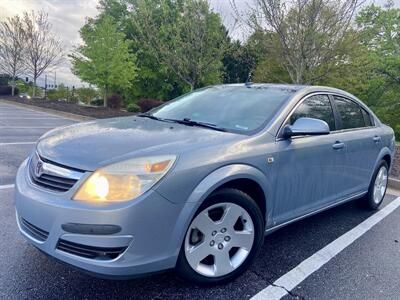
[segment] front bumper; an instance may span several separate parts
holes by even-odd
[[[133,201],[105,206],[95,206],[71,200],[72,195],[76,192],[76,186],[69,191],[61,194],[43,190],[31,184],[28,175],[27,161],[25,161],[18,170],[15,187],[15,198],[17,222],[21,233],[36,247],[59,260],[103,277],[116,277],[127,278],[174,268],[188,224],[197,208],[197,203],[188,203],[176,204],[169,201],[156,192],[151,190]],[[112,225],[120,228],[120,232],[107,234],[91,234],[71,233],[64,230],[67,223],[98,225]],[[72,245],[73,249],[81,249],[81,245],[86,249],[121,249],[120,254],[112,258],[90,258],[80,255],[78,251],[68,251],[60,245],[60,241]]]

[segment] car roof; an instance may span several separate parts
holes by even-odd
[[[318,91],[322,91],[339,93],[350,94],[340,89],[326,86],[308,85],[295,84],[273,83],[235,83],[233,84],[227,84],[215,85],[218,86],[234,86],[239,87],[243,86],[249,88],[260,88],[264,87],[266,88],[271,87],[282,88],[286,88],[291,89],[296,91],[305,90],[312,92]]]
[[[267,83],[236,83],[234,84],[228,84],[214,85],[222,87],[227,86],[237,87],[258,88],[284,88],[289,89],[293,91],[295,95],[300,94],[304,95],[315,92],[323,92],[340,94],[347,97],[351,98],[360,102],[358,98],[351,94],[343,90],[336,88],[324,86],[305,85],[295,84],[289,84]]]

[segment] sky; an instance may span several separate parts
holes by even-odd
[[[74,46],[78,45],[81,41],[79,37],[79,29],[85,24],[85,20],[89,17],[95,17],[98,13],[97,6],[99,0],[0,0],[0,21],[17,14],[21,15],[23,11],[39,10],[43,10],[47,12],[54,31],[61,38],[65,53],[70,52]],[[53,70],[49,70],[39,78],[38,84],[44,86],[44,76],[46,73],[48,84],[54,84],[56,79],[57,84],[63,83],[68,86],[73,86],[78,87],[86,84],[81,82],[70,70],[71,63],[66,59],[64,63],[58,66]],[[215,11],[221,14],[222,20],[226,26],[232,31],[232,35],[236,38],[242,39],[246,35],[235,21],[234,14],[229,0],[209,0],[212,8]],[[249,0],[235,0],[239,10],[245,9]],[[366,0],[367,3],[375,3],[379,5],[385,4],[388,0]],[[400,0],[394,0],[396,6],[400,6]]]

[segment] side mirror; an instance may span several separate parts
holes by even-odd
[[[329,125],[324,121],[319,119],[309,118],[298,118],[293,125],[286,125],[283,130],[283,137],[289,138],[294,136],[313,135],[326,135],[330,133]]]

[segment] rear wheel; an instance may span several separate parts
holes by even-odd
[[[258,205],[246,194],[236,189],[223,189],[211,195],[199,209],[189,226],[180,253],[177,264],[177,273],[184,279],[200,284],[215,284],[230,281],[244,272],[256,255],[262,244],[264,236],[264,219]]]
[[[382,160],[375,172],[372,178],[368,192],[366,196],[366,200],[367,208],[374,210],[378,209],[382,202],[385,196],[387,188],[388,182],[388,165],[386,161]]]

